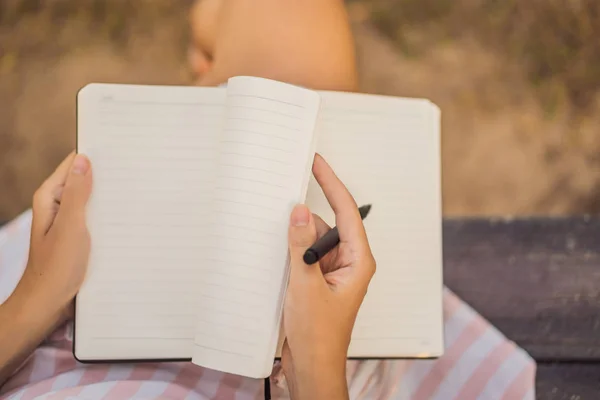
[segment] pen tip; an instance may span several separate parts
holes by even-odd
[[[318,260],[318,255],[312,249],[308,249],[303,256],[303,260],[307,265],[311,265],[317,262]]]
[[[362,206],[360,209],[359,209],[362,220],[363,219],[368,215],[372,206],[371,204],[370,204]]]

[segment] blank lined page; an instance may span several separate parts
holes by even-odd
[[[317,148],[348,187],[359,205],[372,204],[373,208],[364,223],[377,264],[377,270],[355,324],[349,353],[349,357],[399,357],[436,356],[443,352],[442,304],[441,189],[440,164],[439,109],[427,100],[394,98],[368,95],[321,92],[323,104]],[[335,223],[332,212],[318,185],[313,179],[308,187],[307,204],[331,225]]]
[[[88,210],[88,223],[92,240],[91,258],[85,283],[77,297],[76,314],[75,353],[78,358],[91,360],[128,359],[191,358],[196,310],[196,295],[203,250],[197,246],[206,239],[205,229],[216,160],[217,140],[224,115],[225,88],[203,88],[91,84],[82,89],[78,96],[78,151],[89,156],[93,167],[94,187]]]
[[[193,362],[212,369],[258,378],[268,376],[271,372],[279,331],[281,311],[288,275],[288,254],[287,235],[290,214],[294,205],[304,201],[314,154],[314,142],[313,137],[320,101],[317,93],[294,86],[259,78],[238,77],[228,80],[226,116],[223,130],[220,136],[219,161],[215,173],[217,178],[214,193],[213,213],[201,282],[198,288],[200,296],[199,314],[196,329]]]

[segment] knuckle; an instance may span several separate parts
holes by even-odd
[[[43,204],[45,197],[45,193],[44,186],[42,186],[36,190],[33,195],[32,202],[34,208],[38,208],[39,206]]]
[[[91,236],[87,228],[87,227],[84,226],[84,228],[82,231],[81,235],[83,244],[85,248],[89,250],[89,249],[91,245]]]
[[[373,276],[375,273],[377,269],[377,263],[373,255],[370,255],[369,260],[369,271],[371,276]]]

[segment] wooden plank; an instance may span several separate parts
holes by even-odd
[[[511,220],[458,219],[444,221],[444,276],[446,285],[509,337],[523,347],[537,360],[600,360],[600,218],[579,218],[539,218]]]
[[[544,400],[586,400],[591,399],[595,400],[600,398],[600,364],[547,364],[543,363],[537,366],[536,393],[537,399]]]

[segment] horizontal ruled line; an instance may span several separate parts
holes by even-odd
[[[399,112],[394,111],[394,113],[385,113],[374,111],[365,111],[364,109],[356,108],[337,108],[327,107],[323,113],[326,117],[329,114],[341,114],[342,117],[350,115],[352,116],[357,115],[366,115],[375,117],[378,119],[384,118],[389,119],[399,120],[398,116],[409,117],[422,118],[421,113],[405,112],[401,112],[401,108],[397,108]]]
[[[197,321],[200,322],[211,325],[221,326],[222,327],[232,329],[239,329],[247,331],[253,333],[258,333],[262,332],[258,329],[248,328],[242,327],[220,322],[221,321],[211,321],[201,318],[197,318]],[[237,314],[236,317],[240,317]],[[212,335],[208,335],[206,336],[210,336]]]
[[[143,335],[145,336],[132,334],[130,335],[125,335],[121,334],[117,336],[93,336],[92,339],[95,340],[119,340],[126,339],[147,340],[145,339],[154,340],[184,340],[189,341],[193,339],[193,338],[184,335],[176,336],[165,336]]]
[[[281,196],[277,196],[269,194],[262,194],[264,193],[254,191],[241,189],[237,188],[231,188],[219,186],[214,189],[244,193],[259,196],[264,198],[273,199],[277,199],[286,201],[289,200],[285,197]]]
[[[121,254],[110,257],[102,256],[98,259],[104,261],[109,260],[118,261],[122,259],[129,260],[133,259],[137,261],[148,260],[158,260],[167,261],[175,263],[194,263],[192,267],[183,267],[179,266],[175,267],[171,266],[167,267],[157,267],[145,264],[141,267],[137,267],[130,265],[127,267],[128,271],[134,272],[136,276],[141,272],[151,273],[154,272],[160,272],[161,274],[175,272],[197,272],[201,269],[195,264],[198,260],[198,257],[189,258],[182,258],[171,254],[166,256],[139,254],[132,254],[126,255]],[[103,268],[108,271],[119,271],[124,274],[123,269],[120,267],[107,266]]]
[[[228,211],[216,210],[216,213],[220,214],[233,216],[240,217],[251,218],[255,220],[262,221],[270,222],[275,224],[280,222],[279,219],[272,219],[264,217],[260,217],[243,213],[237,213]]]
[[[253,358],[252,355],[248,354],[244,354],[227,350],[225,350],[208,346],[204,345],[200,345],[197,343],[193,344],[197,347],[198,347],[210,350],[224,353],[229,354],[240,356],[248,358]]]
[[[275,258],[267,254],[263,252],[260,254],[253,253],[246,251],[241,250],[236,248],[235,253],[238,254],[242,254],[247,255],[253,257],[261,257],[261,259],[266,260],[271,260]],[[227,252],[231,251],[231,248],[229,247],[220,246],[203,244],[199,244],[195,247],[202,248],[209,248],[221,251],[222,252]],[[233,264],[237,264],[235,263],[230,263]],[[232,239],[230,240],[234,240],[236,239]]]
[[[217,180],[220,178],[234,179],[238,180],[254,182],[263,184],[274,187],[288,189],[288,187],[283,185],[276,184],[274,183],[261,180],[252,178],[242,178],[234,176],[220,174],[216,176]]]
[[[186,223],[171,223],[171,222],[167,224],[163,223],[137,223],[139,222],[132,223],[108,222],[104,221],[104,227],[116,227],[135,228],[139,228],[148,227],[150,228],[181,227],[200,229],[197,222],[190,222],[186,219]]]
[[[150,139],[155,140],[157,139],[172,140],[175,136],[177,139],[188,138],[198,139],[198,129],[216,129],[218,128],[204,124],[205,125],[195,126],[188,128],[179,127],[176,131],[169,130],[170,134],[165,134],[164,131],[168,129],[160,127],[161,131],[152,131],[148,129],[144,130],[142,133],[129,131],[127,129],[126,134],[121,131],[109,130],[103,130],[102,134],[114,141],[127,142],[134,140],[139,144],[139,139],[149,140]]]
[[[245,129],[229,128],[225,128],[224,131],[227,132],[241,132],[258,135],[272,139],[277,139],[292,143],[299,143],[299,141],[288,137],[282,137],[277,135],[269,134],[263,132],[259,132],[251,130]]]
[[[280,237],[277,233],[269,231],[253,228],[243,226],[239,225],[225,223],[221,221],[219,224],[220,226],[224,226],[233,228],[240,229],[247,231],[260,233],[275,237]]]
[[[149,105],[174,106],[196,106],[200,105],[205,106],[224,107],[224,103],[202,102],[170,102],[148,101],[141,101],[125,100],[117,99],[119,100],[111,99],[102,99],[100,103],[105,104],[109,103],[112,104],[126,104]]]
[[[120,319],[119,324],[119,328],[126,330],[145,329],[149,331],[155,330],[164,331],[172,331],[176,330],[181,331],[186,331],[193,330],[195,324],[191,321],[187,324],[174,324],[172,323],[167,326],[163,324],[159,321],[151,321],[154,322],[159,322],[157,323],[147,323],[150,321],[145,321],[141,320],[135,321],[137,323],[132,323],[132,320],[126,320]],[[104,321],[96,320],[90,323],[100,327],[105,327]]]
[[[293,154],[293,152],[288,150],[286,150],[273,146],[271,146],[260,144],[245,142],[237,140],[221,140],[221,143],[236,144],[242,144],[246,146],[250,146],[259,148],[263,149],[267,149],[279,151],[288,154]],[[251,132],[254,133],[256,132]]]
[[[245,315],[238,313],[229,312],[220,310],[216,311],[220,314],[225,315],[231,316],[237,318],[244,319],[256,322],[256,317],[252,315]],[[197,306],[200,308],[207,310],[214,311],[216,310],[212,307],[207,306],[204,304],[200,303]]]
[[[221,284],[207,281],[202,279],[198,279],[199,283],[205,285],[221,288],[231,291],[248,293],[251,294],[259,296],[264,296],[264,293],[251,290],[244,288],[233,287],[226,285]]]
[[[274,126],[294,131],[299,132],[302,130],[297,128],[285,125],[274,123],[256,119],[239,117],[227,117],[227,121],[236,120],[251,122],[259,123],[267,125]]]
[[[290,166],[289,162],[284,161],[276,160],[270,158],[253,155],[245,154],[240,152],[222,151],[221,150],[220,155],[235,155],[245,157],[252,158],[265,161],[277,163],[284,166]]]
[[[226,264],[238,266],[246,267],[250,268],[254,270],[261,271],[268,273],[270,277],[271,271],[271,270],[267,268],[260,267],[255,264],[250,264],[237,261],[234,261],[236,262],[226,260],[207,257],[205,257],[205,260]],[[249,253],[245,253],[241,252],[244,254],[250,255]],[[216,245],[215,248],[217,248]],[[239,253],[239,251],[236,252]]]
[[[235,94],[227,94],[228,98],[238,97],[253,98],[280,103],[304,109],[305,107],[301,106],[301,105],[276,99],[265,97],[253,95]]]
[[[121,175],[113,176],[112,174],[109,179],[113,182],[132,182],[136,183],[143,182],[160,182],[162,183],[168,179],[167,183],[192,183],[196,184],[205,183],[210,184],[215,183],[211,180],[195,179],[193,176],[185,177],[180,176],[179,179],[173,179],[177,176],[172,175],[144,174],[143,173],[126,176],[122,175],[123,170],[121,170]],[[102,172],[95,172],[93,173],[95,174],[94,178],[98,180],[102,176]],[[137,188],[126,187],[127,191],[137,191]],[[112,193],[112,191],[106,190],[105,193]]]
[[[179,318],[183,317],[190,318],[195,318],[197,314],[193,313],[183,313],[161,312],[157,312],[150,310],[144,309],[134,311],[135,317],[139,317],[143,318],[148,317],[162,317]],[[118,316],[114,313],[100,312],[94,312],[93,315],[99,317],[111,317],[122,316],[124,313],[120,308]],[[133,312],[126,314],[133,314]]]
[[[193,283],[188,280],[184,279],[180,276],[174,276],[173,272],[168,266],[164,270],[165,274],[161,276],[148,276],[145,274],[137,274],[142,276],[139,276],[135,279],[136,281],[137,289],[146,288],[150,290],[154,289],[148,285],[150,284],[157,283],[172,284],[176,284],[186,287],[193,286]],[[116,278],[102,279],[102,283],[108,283],[115,286],[130,284],[130,282],[124,282],[122,278],[128,275],[124,274]]]
[[[142,143],[136,143],[135,149],[128,149],[127,153],[112,157],[115,158],[129,160],[131,157],[132,152],[130,150],[138,151],[143,150],[137,154],[144,155],[148,153],[144,150],[160,150],[164,155],[164,151],[168,150],[169,152],[190,151],[206,150],[206,152],[214,151],[216,146],[211,143],[209,144],[188,144],[184,147],[180,144],[172,145],[172,138],[164,138],[168,139],[155,144],[151,141],[145,141]],[[120,137],[126,139],[127,135]],[[103,157],[110,158],[105,156]]]
[[[227,105],[228,110],[229,109],[234,108],[240,108],[254,110],[268,112],[275,114],[284,116],[295,119],[302,120],[302,118],[298,116],[291,115],[286,113],[278,112],[280,111],[269,110],[257,107],[244,106],[240,105]]]
[[[262,205],[255,204],[251,204],[243,202],[235,201],[230,199],[216,198],[214,200],[224,203],[228,203],[246,206],[253,207],[269,211],[283,211],[276,208],[262,206]]]
[[[260,241],[255,240],[251,240],[247,238],[231,238],[230,236],[217,234],[215,233],[209,233],[208,236],[214,237],[218,237],[228,239],[245,242],[245,243],[249,243],[263,246],[267,248],[273,248],[273,243],[267,243]]]
[[[257,167],[254,167],[242,165],[229,164],[221,163],[220,166],[226,167],[239,168],[253,170],[270,173],[276,175],[285,177],[289,178],[290,176],[289,174],[285,173],[275,172],[271,170]]]
[[[116,123],[110,122],[100,122],[98,125],[108,127],[119,127],[128,128],[133,127],[162,129],[169,130],[175,128],[200,128],[203,126],[200,124],[192,124],[188,123],[184,124],[166,123],[124,123],[120,122]]]
[[[359,336],[352,336],[351,340],[353,341],[362,340],[421,340],[421,338],[419,337],[404,336],[402,337],[396,337],[374,336],[363,335]]]
[[[131,244],[129,243],[124,243],[120,240],[110,245],[106,245],[105,243],[110,243],[110,240],[104,243],[100,242],[96,245],[99,249],[115,249],[140,250],[158,250],[162,251],[166,250],[181,249],[208,248],[220,248],[192,241],[183,243],[177,241],[169,242],[163,241],[149,246],[147,242]]]
[[[245,340],[240,338],[240,336],[227,335],[219,332],[218,337],[221,340],[225,339],[228,342],[233,342],[238,343],[249,346],[254,346],[258,343],[256,340],[252,341]],[[199,336],[203,336],[208,337],[214,339],[217,335],[200,330],[196,329],[194,333],[195,339]],[[241,330],[245,330],[244,328],[238,327],[235,328],[221,324],[211,324],[214,325],[219,326],[231,329]],[[250,331],[254,333],[258,331]]]
[[[245,306],[258,307],[263,305],[265,301],[261,302],[254,302],[254,304],[250,304],[249,302],[239,302],[228,299],[219,298],[212,296],[204,294],[199,294],[199,297],[202,297],[221,302],[232,303],[230,304]]]
[[[146,306],[150,304],[153,305],[164,305],[167,299],[166,295],[165,298],[150,300],[125,300],[121,299],[101,300],[95,302],[96,305],[116,305],[118,306],[126,303],[127,306]],[[169,295],[168,300],[171,300],[173,294],[181,294],[182,290],[172,290],[156,293],[150,290],[144,291],[137,291],[136,294],[151,294],[155,296],[159,294]],[[189,302],[196,297],[196,293],[189,292],[190,298],[185,298],[169,304],[170,305]],[[114,296],[120,294],[125,294],[130,295],[131,291],[126,292],[125,290],[122,291],[113,290],[109,291],[104,291],[101,293]]]
[[[253,276],[260,276],[263,274],[248,274],[252,277],[244,276],[240,276],[240,274],[227,274],[222,271],[208,270],[206,269],[201,271],[204,274],[210,274],[222,276],[229,278],[249,280],[259,283],[267,283],[271,280],[267,279],[254,279]],[[259,269],[262,271],[270,271],[266,269]],[[249,267],[256,270],[259,268]]]

